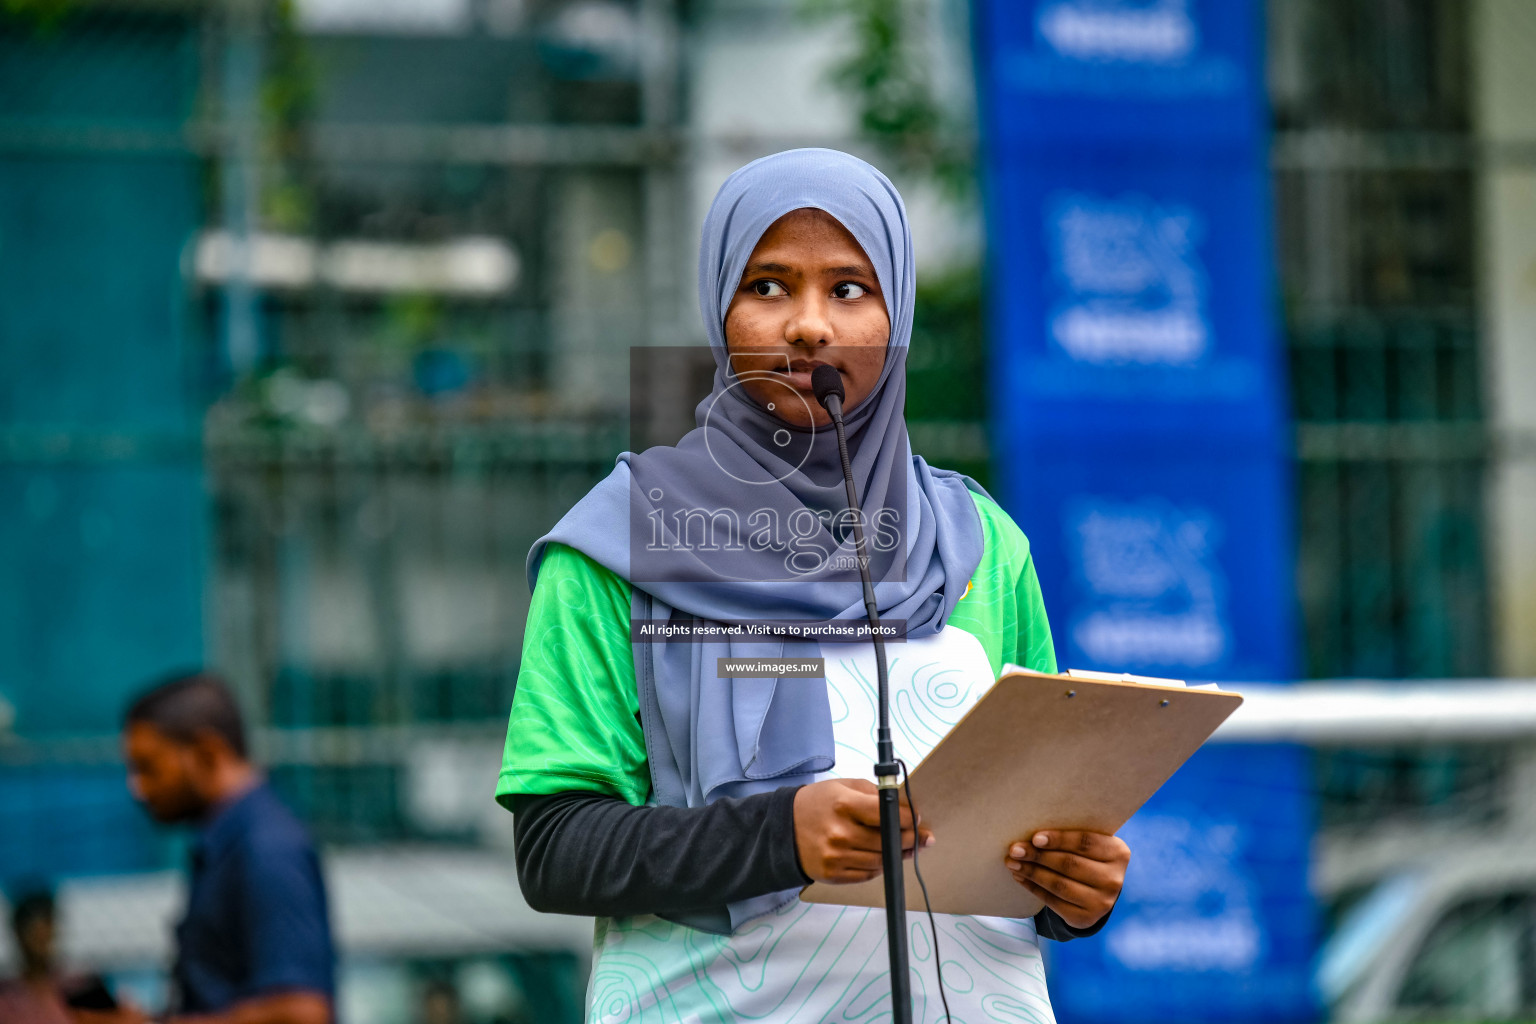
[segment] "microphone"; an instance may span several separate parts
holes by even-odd
[[[840,373],[835,367],[825,364],[818,364],[813,370],[811,377],[811,384],[816,399],[828,412],[840,426],[842,413],[841,404],[845,395]],[[840,446],[845,448],[844,436],[839,432]]]
[[[863,524],[863,515],[852,473],[842,409],[845,393],[839,371],[828,364],[819,364],[812,370],[811,383],[814,396],[832,418],[837,440],[849,508],[854,512],[852,526],[865,606],[876,657],[877,691],[877,762],[874,767],[879,796],[882,866],[888,934],[893,1020],[896,1024],[910,1024],[912,1018],[901,836],[899,794],[899,766],[895,757],[889,721],[889,689],[887,659],[870,571]]]

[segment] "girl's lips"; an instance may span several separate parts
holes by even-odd
[[[813,391],[811,382],[812,370],[792,371],[781,376],[789,385],[799,391],[808,393]]]
[[[813,393],[813,388],[811,382],[812,375],[816,367],[823,365],[829,365],[816,360],[795,359],[789,365],[789,373],[781,374],[794,389],[807,393]]]
[[[821,365],[833,365],[820,360],[797,358],[786,362],[780,361],[776,367],[759,365],[747,367],[737,372],[743,372],[764,382],[770,381],[791,389],[810,401],[814,409],[814,399],[809,398],[815,393],[811,381],[814,370]],[[841,367],[836,367],[840,372],[844,372]]]

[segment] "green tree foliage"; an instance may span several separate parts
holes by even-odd
[[[860,131],[896,161],[901,171],[933,178],[956,200],[969,199],[975,188],[973,148],[969,126],[957,123],[934,95],[931,54],[924,38],[928,0],[805,0],[806,14],[818,20],[840,19],[852,29],[853,47],[832,69],[833,82],[858,103]]]
[[[42,31],[57,27],[73,7],[76,0],[0,0],[0,25],[9,20]]]

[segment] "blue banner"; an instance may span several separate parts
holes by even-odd
[[[1196,755],[1120,833],[1134,851],[1124,894],[1109,925],[1095,938],[1052,947],[1051,995],[1060,1021],[1184,1022],[1221,1020],[1268,1024],[1313,1020],[1319,1016],[1311,978],[1316,911],[1305,886],[1311,819],[1306,788],[1308,751],[1290,746],[1240,747],[1210,747]]]
[[[1230,142],[1257,138],[1265,133],[1266,103],[1261,31],[1262,5],[1252,0],[989,0],[978,5],[988,101],[1007,115],[993,118],[989,143],[999,153],[1019,148],[1037,150],[1043,142],[1104,140],[1116,144],[1128,141],[1175,150],[1188,143]]]
[[[1290,558],[1276,538],[1286,535],[1288,487],[1282,463],[1241,454],[1194,458],[1164,451],[1140,455],[1057,442],[1046,455],[1023,456],[1012,465],[1026,483],[1005,485],[1013,516],[1027,534],[1046,601],[1061,666],[1137,672],[1180,679],[1271,680],[1278,665],[1289,669],[1293,628],[1289,597]]]
[[[996,493],[1030,537],[1062,665],[1200,680],[1286,680],[1295,671],[1288,415],[1271,254],[1262,24],[1260,0],[979,0],[976,15],[986,157]],[[1321,1014],[1310,975],[1317,917],[1306,883],[1312,813],[1306,752],[1286,746],[1202,751],[1132,820],[1123,833],[1133,851],[1132,871],[1112,921],[1097,938],[1052,948],[1052,1000],[1063,1022],[1306,1021]]]
[[[1006,343],[998,411],[1011,430],[1076,438],[1175,431],[1210,442],[1263,441],[1280,436],[1284,418],[1279,355],[1270,316],[1273,294],[1268,266],[1267,175],[1263,169],[1225,154],[1219,160],[1163,159],[1097,149],[1086,154],[1022,161],[998,160],[989,215],[993,241],[994,329]],[[1219,436],[1206,429],[1220,423]]]

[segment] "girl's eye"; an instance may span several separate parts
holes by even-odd
[[[788,293],[781,284],[772,280],[761,280],[753,283],[752,288],[757,295],[765,297],[782,297]]]
[[[868,290],[862,285],[852,282],[841,282],[833,288],[833,296],[840,299],[857,299],[867,294]]]

